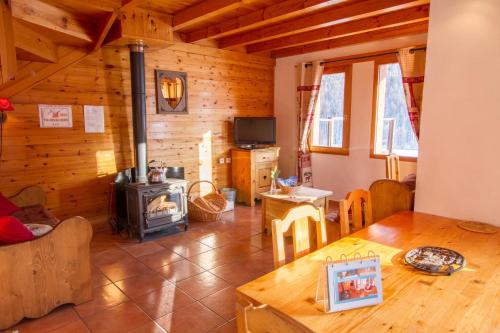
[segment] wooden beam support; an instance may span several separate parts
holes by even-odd
[[[112,12],[120,8],[122,4],[121,0],[45,0],[43,1],[55,5],[62,5],[66,8],[71,8],[77,11],[80,9],[87,11],[87,10],[108,12]]]
[[[310,43],[316,41],[327,40],[347,35],[363,32],[371,31],[383,28],[427,20],[429,16],[429,4],[391,12],[344,23],[337,24],[329,27],[317,29],[297,34],[286,36],[278,39],[274,39],[246,46],[248,53],[254,53],[261,52]]]
[[[356,0],[338,4],[318,12],[285,21],[275,24],[233,35],[219,39],[219,48],[226,48],[250,44],[266,40],[333,25],[340,20],[352,20],[357,19],[366,15],[375,15],[380,13],[380,11],[386,11],[390,8],[400,6],[407,4],[415,3],[415,0],[366,0],[362,1]]]
[[[15,45],[19,59],[44,62],[57,62],[57,46],[47,37],[28,27],[24,24],[14,19],[13,23],[15,38]]]
[[[112,26],[118,16],[119,12],[120,11],[116,10],[107,15],[106,19],[101,24],[97,38],[97,39],[92,49],[93,52],[99,49],[100,49]]]
[[[122,11],[124,11],[132,9],[136,7],[143,2],[145,1],[143,0],[123,0],[122,3],[122,5],[120,9]]]
[[[13,31],[12,14],[9,0],[0,0],[0,54],[1,76],[1,83],[7,82],[16,75],[17,67],[14,33]]]
[[[210,38],[216,38],[224,36],[230,33],[236,33],[265,24],[273,23],[285,19],[301,15],[333,5],[344,0],[287,0],[253,12],[212,25],[182,35],[184,41],[190,43]]]
[[[134,10],[120,13],[119,18],[116,23],[109,32],[103,43],[118,46],[124,46],[141,41],[151,49],[163,48],[174,44],[174,39],[172,25],[172,17],[169,15],[146,10],[141,8],[136,8]]]
[[[62,9],[39,0],[16,0],[13,4],[12,9],[12,13],[14,17],[23,21],[52,31],[56,34],[60,34],[87,44],[93,42],[92,34],[88,32],[90,29],[82,24],[79,18],[63,9]]]
[[[59,47],[58,53],[61,55],[57,63],[50,64],[37,62],[31,62],[19,70],[15,75],[14,79],[5,84],[0,87],[0,96],[10,98],[34,86],[55,73],[81,60],[88,55],[87,51],[83,49],[63,47]]]
[[[201,2],[186,8],[174,14],[173,21],[174,30],[182,29],[210,18],[233,10],[239,7],[243,4],[243,0],[205,0]]]
[[[398,37],[403,36],[427,33],[428,29],[428,21],[413,23],[367,32],[344,37],[341,37],[329,40],[277,50],[272,52],[271,56],[275,58],[286,57],[301,54],[309,53],[328,49],[332,49],[341,47],[351,45]]]

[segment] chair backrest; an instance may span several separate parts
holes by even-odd
[[[400,181],[400,164],[399,157],[400,156],[391,154],[391,155],[386,156],[386,178],[391,180]]]
[[[371,186],[369,190],[372,198],[373,214],[374,221],[376,222],[397,212],[408,210],[413,210],[414,202],[414,192],[406,185],[394,180],[383,179],[375,181]]]
[[[349,218],[349,210],[352,214],[352,223],[356,231],[373,223],[372,210],[371,196],[370,192],[358,188],[357,190],[350,192],[345,200],[341,200],[339,204],[340,222],[340,234],[341,238],[351,234],[351,228],[350,226],[351,222]]]
[[[304,204],[288,210],[283,219],[273,219],[272,224],[273,254],[274,258],[274,266],[277,268],[285,264],[285,257],[284,234],[292,227],[293,244],[294,254],[294,260],[309,253],[310,247],[309,222],[314,223],[316,231],[316,241],[318,249],[327,244],[325,218],[323,208],[318,208],[311,204]]]

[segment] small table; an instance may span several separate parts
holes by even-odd
[[[288,210],[303,203],[311,203],[318,207],[323,207],[326,215],[328,211],[328,197],[332,195],[332,191],[323,190],[307,187],[300,187],[294,195],[286,194],[281,194],[279,190],[277,194],[270,194],[270,192],[266,192],[259,194],[262,198],[262,229],[264,230],[270,235],[271,230],[271,224],[273,219],[281,219]]]

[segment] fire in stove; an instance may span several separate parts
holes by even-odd
[[[167,195],[162,195],[155,198],[148,203],[148,208],[147,210],[149,218],[156,218],[174,214],[178,212],[178,207],[176,203],[168,200]]]

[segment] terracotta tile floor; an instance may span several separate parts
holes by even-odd
[[[62,333],[99,332],[114,333],[166,333],[236,332],[235,315],[235,288],[272,270],[272,237],[262,234],[260,208],[239,207],[233,212],[226,213],[222,221],[211,223],[192,222],[188,231],[139,243],[121,238],[108,232],[94,233],[91,249],[92,253],[94,297],[92,301],[76,306],[62,306],[43,318],[23,321],[6,332],[17,330],[21,333]]]

